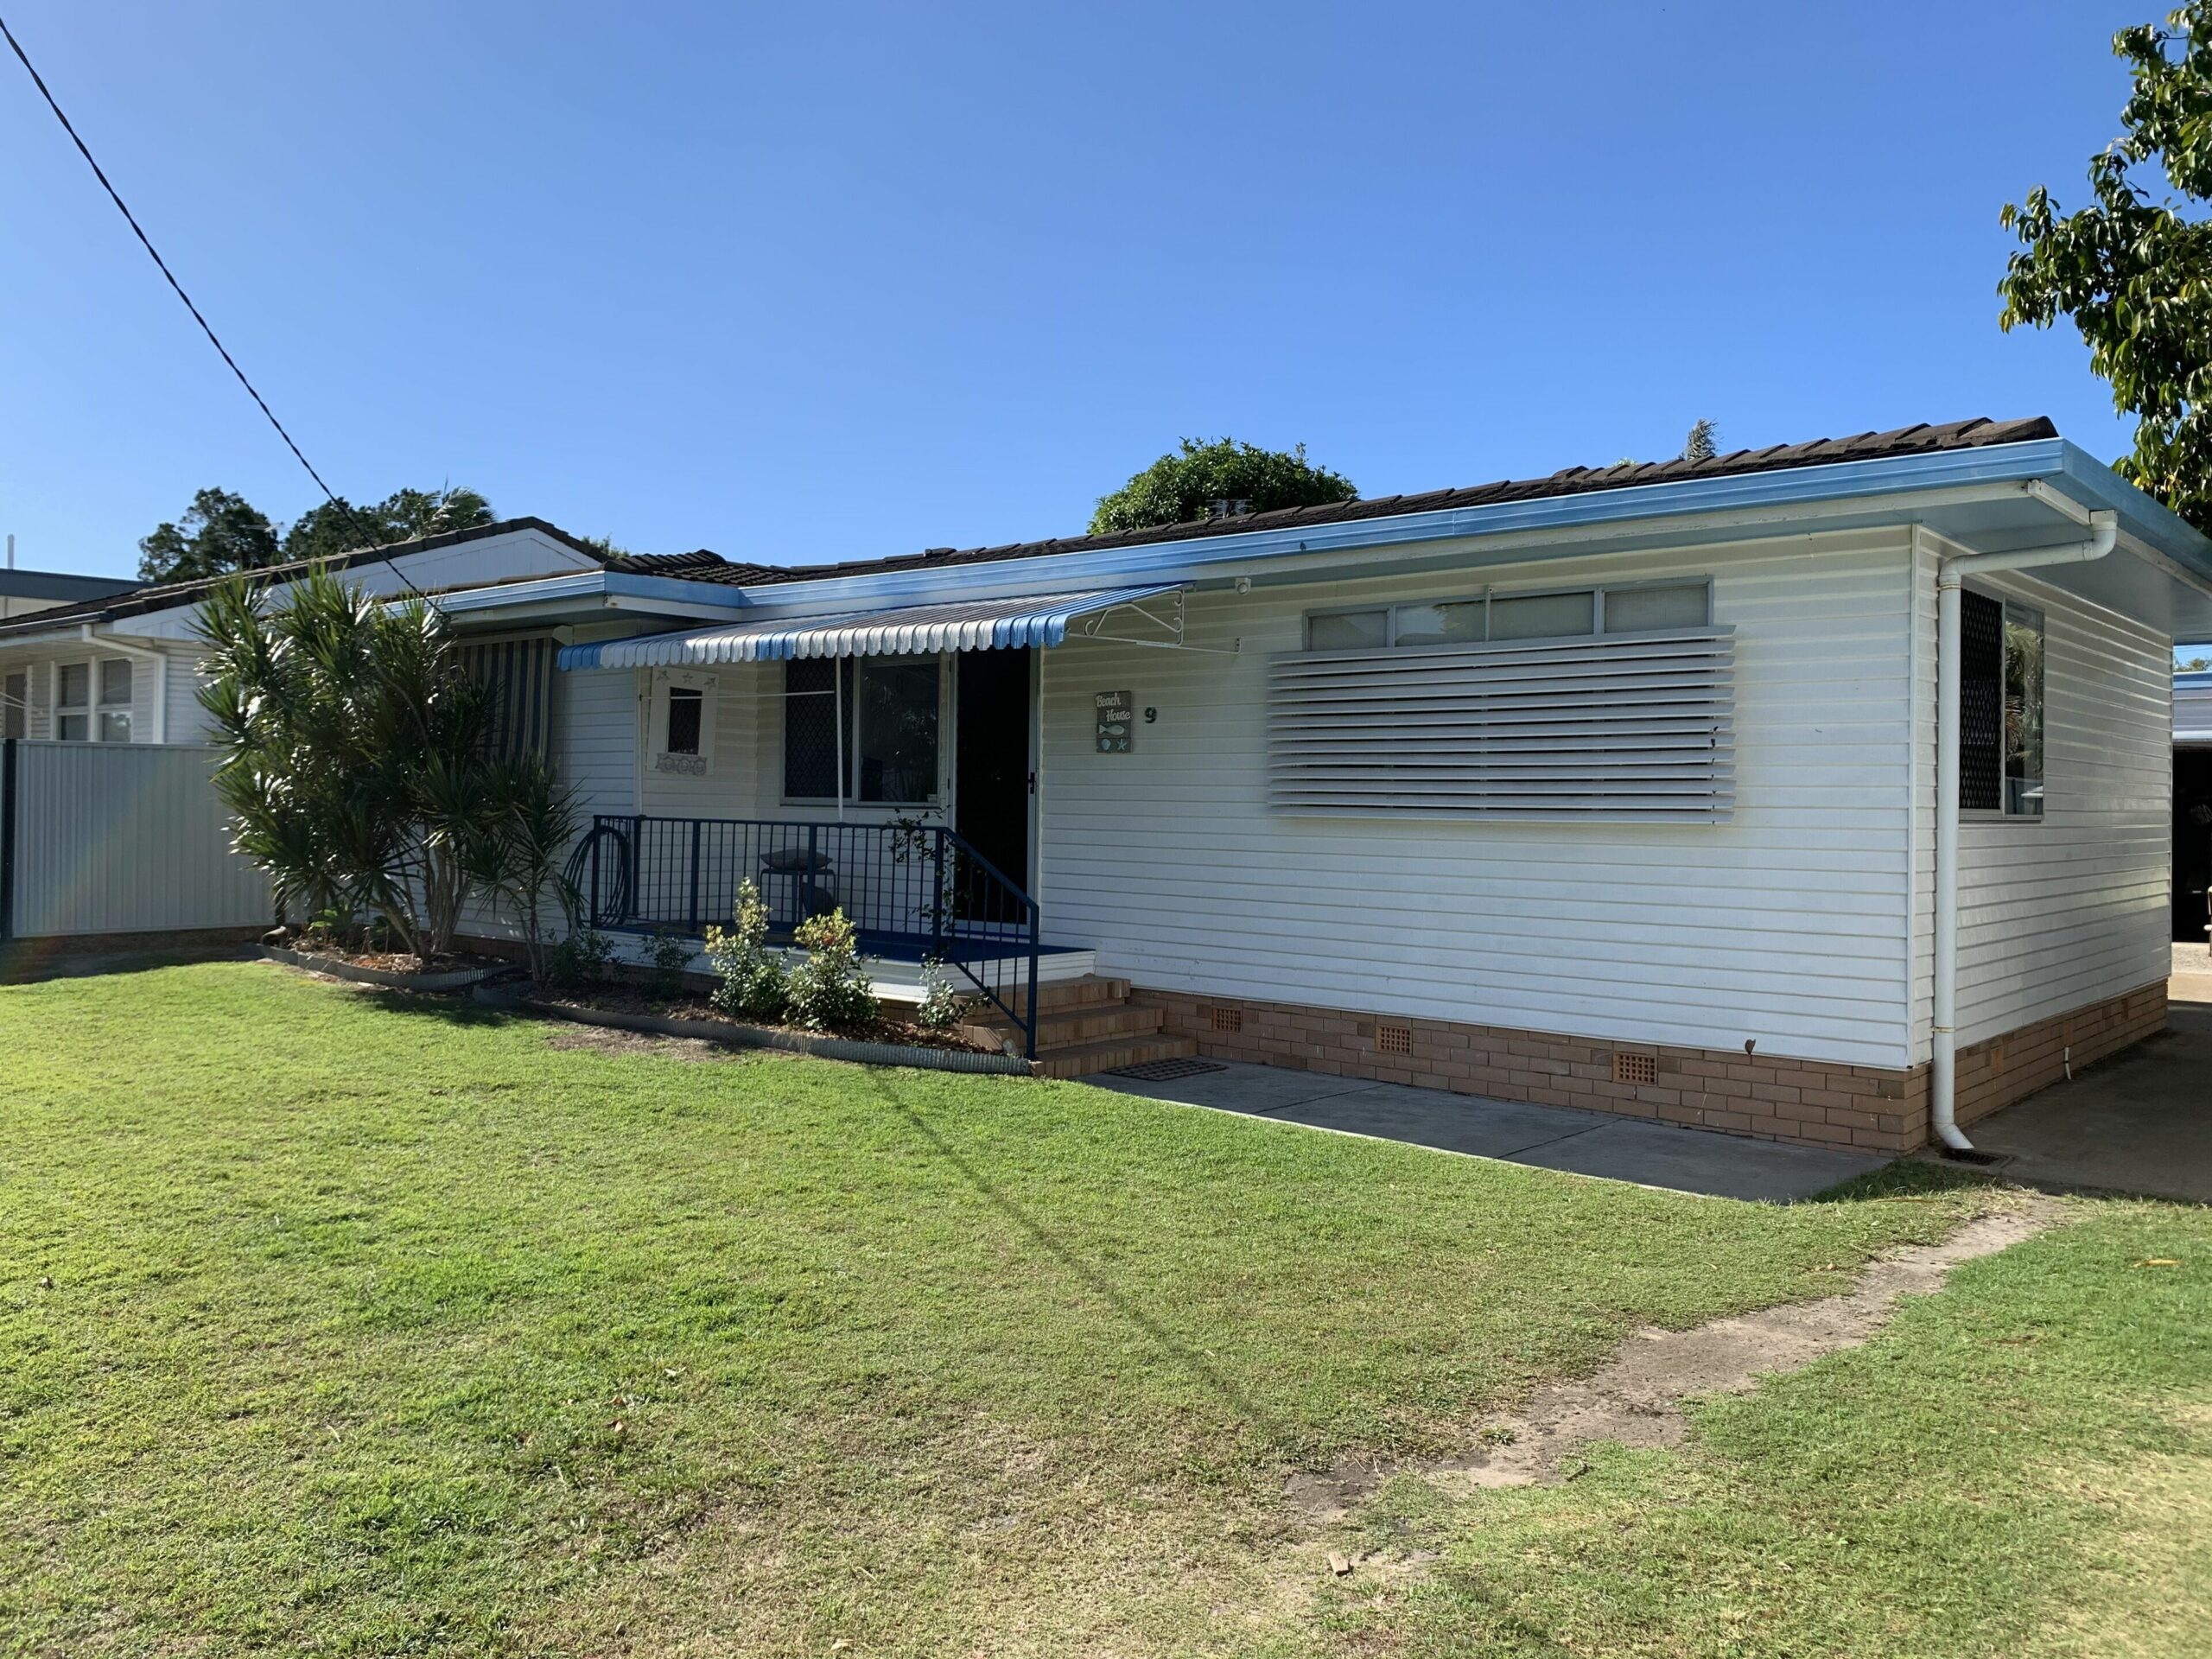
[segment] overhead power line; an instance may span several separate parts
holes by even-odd
[[[162,256],[68,118],[3,17],[0,17],[0,31],[56,119],[150,258],[241,385],[330,504],[340,509],[368,539],[365,546],[374,547],[376,532],[355,509],[333,492],[232,356]],[[422,592],[388,555],[385,562],[408,588],[418,594]]]

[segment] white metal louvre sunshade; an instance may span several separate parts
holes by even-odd
[[[1268,801],[1274,811],[1306,815],[1720,820],[1733,809],[1732,632],[1723,626],[1604,637],[1449,647],[1281,655],[1270,662]]]
[[[1091,619],[1094,626],[1078,630],[1078,637],[1103,637],[1094,625],[1109,611],[1179,593],[1181,584],[1156,585],[1014,599],[966,601],[800,619],[761,620],[563,648],[558,658],[562,670],[658,668],[782,660],[1059,645],[1079,620]],[[1171,626],[1179,634],[1179,615]]]

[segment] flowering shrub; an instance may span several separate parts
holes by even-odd
[[[784,1014],[788,1001],[787,975],[779,959],[767,948],[768,914],[756,883],[749,880],[740,884],[730,930],[710,925],[705,935],[705,955],[719,982],[711,995],[713,1005],[727,1013],[753,1019],[773,1020]]]
[[[856,929],[840,909],[807,919],[794,931],[794,941],[808,952],[804,959],[789,972],[786,988],[788,1010],[794,1022],[815,1030],[849,1029],[870,1025],[879,1017],[880,1005],[858,955]]]

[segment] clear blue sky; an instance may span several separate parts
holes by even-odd
[[[1373,496],[1673,453],[1700,415],[1732,447],[1970,416],[2044,414],[2101,456],[2127,446],[2075,334],[2000,334],[1993,290],[2008,246],[1997,209],[2040,181],[2078,203],[2087,157],[2113,136],[2126,85],[2107,37],[2166,3],[1580,4],[640,5],[0,0],[1,9],[180,275],[334,488],[359,499],[448,479],[482,489],[498,506],[652,551],[695,547],[785,563],[1077,531],[1095,499],[1188,433],[1308,448]],[[314,493],[167,290],[10,58],[0,63],[0,518],[27,566],[127,573],[138,537],[213,483],[289,518]]]

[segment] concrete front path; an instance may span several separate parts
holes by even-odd
[[[2005,1160],[1994,1173],[2024,1184],[2105,1190],[2212,1204],[2212,1003],[2177,1000],[2197,988],[2183,986],[2178,974],[2170,984],[2169,1031],[2118,1057],[1967,1127],[1976,1148]]]
[[[1148,1098],[1265,1116],[1277,1121],[1700,1194],[1780,1202],[1804,1198],[1887,1162],[1880,1157],[1783,1145],[1570,1109],[1545,1107],[1249,1064],[1222,1062],[1224,1069],[1170,1082],[1148,1083],[1109,1074],[1093,1075],[1086,1082]]]

